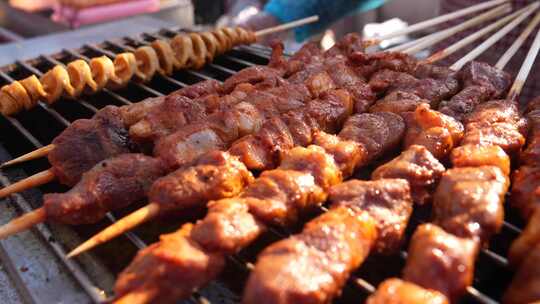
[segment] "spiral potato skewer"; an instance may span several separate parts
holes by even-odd
[[[63,96],[75,98],[84,93],[94,93],[106,87],[117,88],[124,86],[134,77],[139,81],[148,82],[157,72],[164,75],[170,75],[175,70],[187,68],[199,69],[219,55],[240,44],[249,44],[256,41],[255,33],[239,27],[233,28],[226,27],[207,32],[179,34],[169,40],[155,40],[148,46],[142,46],[133,51],[119,54],[112,60],[106,56],[92,58],[89,62],[80,59],[70,62],[67,66],[57,65],[46,73],[39,79],[34,75],[4,86],[0,90],[0,113],[7,116],[31,109],[41,100],[51,105]]]

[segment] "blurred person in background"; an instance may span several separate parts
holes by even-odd
[[[226,14],[219,19],[216,26],[233,25],[237,25],[249,28],[253,30],[258,30],[284,23],[316,15],[320,16],[318,22],[299,27],[293,30],[294,40],[300,43],[323,32],[336,22],[348,16],[377,8],[384,4],[386,0],[272,0],[264,1],[254,0],[226,0]],[[289,33],[281,33],[267,38],[267,40],[278,38],[284,39]]]

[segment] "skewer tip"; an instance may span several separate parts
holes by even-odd
[[[153,218],[159,214],[160,206],[155,203],[150,203],[119,220],[92,237],[77,247],[67,254],[67,258],[71,258],[89,250],[114,238]]]
[[[30,212],[25,214],[0,227],[0,239],[4,239],[19,232],[26,230],[32,227],[37,224],[44,222],[46,218],[46,213],[43,207]]]
[[[1,189],[0,190],[0,199],[8,196],[12,194],[26,190],[35,187],[45,184],[54,180],[55,178],[54,172],[50,169],[35,174],[31,176],[10,185]]]
[[[54,145],[50,143],[50,145],[45,146],[28,153],[6,162],[2,164],[0,164],[0,169],[20,163],[47,156],[49,152],[53,149],[54,149]]]

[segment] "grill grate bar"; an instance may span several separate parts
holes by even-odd
[[[522,229],[518,228],[518,227],[506,221],[504,221],[503,224],[503,226],[507,228],[511,231],[517,234],[520,234],[522,231]]]
[[[41,148],[44,146],[16,119],[11,117],[4,116],[5,119],[15,128],[27,139],[37,148]]]
[[[256,65],[252,63],[241,59],[224,54],[225,55],[220,55],[224,58],[230,61],[241,64],[247,67],[255,66]]]
[[[53,251],[65,267],[69,270],[71,274],[85,291],[92,299],[96,303],[102,303],[105,299],[105,292],[97,287],[91,281],[83,269],[73,260],[66,258],[66,253],[62,246],[57,242],[46,224],[38,224],[31,229],[38,232],[40,236],[48,246],[52,248]],[[11,196],[11,200],[17,207],[17,208],[25,213],[31,212],[33,210],[29,203],[19,194],[15,194]],[[4,187],[10,184],[9,180],[4,175],[0,173],[0,184]]]
[[[104,49],[98,46],[89,44],[84,45],[84,47],[86,47],[96,52],[100,53],[113,59],[117,56],[116,55],[115,53]],[[134,85],[151,94],[157,97],[163,96],[165,95],[141,83],[137,82],[131,81]]]

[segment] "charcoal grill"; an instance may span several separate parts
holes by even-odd
[[[203,214],[199,211],[194,211],[190,214],[162,219],[143,225],[137,229],[74,260],[65,259],[66,251],[139,206],[134,206],[128,210],[110,214],[98,224],[73,227],[51,224],[42,224],[31,230],[0,242],[0,258],[4,272],[0,272],[0,284],[8,284],[4,288],[16,290],[13,296],[14,301],[41,303],[61,302],[72,303],[104,303],[111,295],[115,276],[130,262],[136,251],[157,240],[158,235],[178,228],[183,222],[196,220]],[[254,45],[235,48],[198,71],[190,70],[178,71],[170,76],[157,76],[151,82],[144,84],[132,82],[125,88],[117,91],[105,90],[91,96],[84,96],[75,100],[64,99],[51,106],[43,103],[31,110],[12,117],[0,117],[0,158],[2,162],[48,144],[71,122],[77,119],[91,117],[98,109],[111,104],[120,106],[137,102],[149,97],[164,95],[188,85],[207,79],[223,80],[243,68],[268,62],[270,50],[264,46]],[[501,233],[495,236],[488,248],[483,249],[477,262],[474,284],[468,290],[462,303],[498,303],[512,276],[505,256],[511,243],[520,234],[523,223],[512,210],[507,210],[506,219]],[[127,37],[94,45],[89,44],[74,50],[65,50],[53,55],[46,55],[0,68],[0,86],[33,74],[40,75],[57,64],[104,55],[111,57],[163,37],[173,37],[180,29],[163,29],[156,33],[145,33],[137,37]],[[230,258],[225,272],[221,277],[183,303],[239,303],[243,286],[258,252],[268,244],[300,230],[299,226],[284,230],[272,230],[250,247]],[[350,279],[336,303],[360,303],[386,278],[399,276],[407,255],[405,245],[399,254],[392,256],[370,256],[360,269]],[[39,188],[14,195],[0,202],[0,217],[3,222],[41,206],[41,194],[47,192],[64,192],[66,188],[56,183],[50,183]],[[42,159],[28,162],[14,168],[5,169],[0,172],[0,182],[2,186],[48,168],[47,160]],[[430,207],[416,208],[407,231],[409,238],[417,225],[429,219]],[[369,168],[357,173],[358,178],[369,177]],[[324,212],[325,208],[321,207],[319,212]]]

